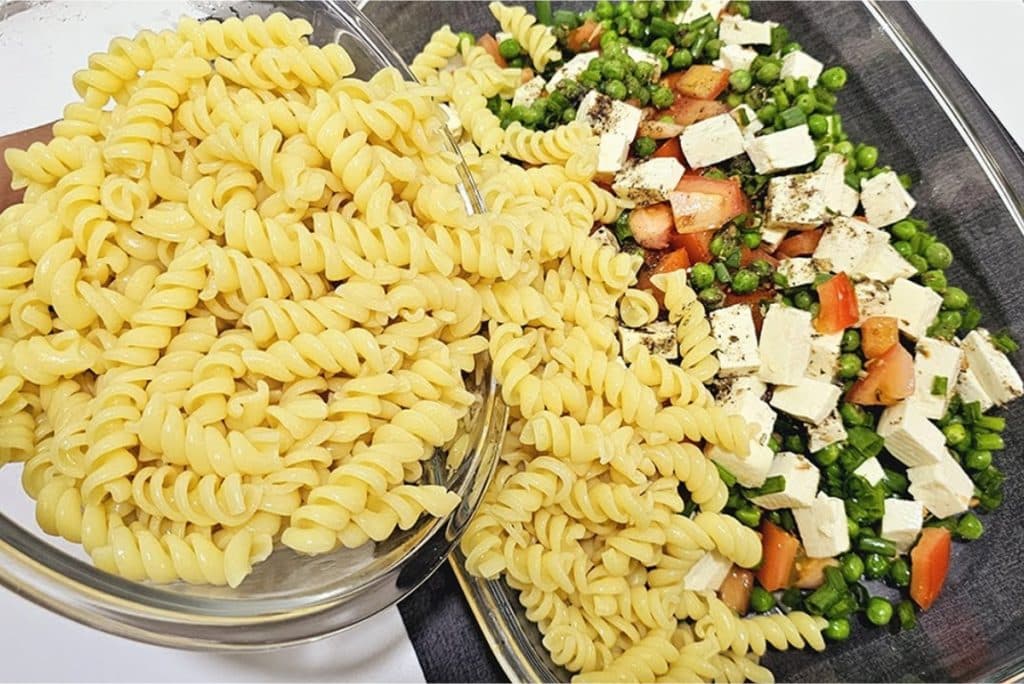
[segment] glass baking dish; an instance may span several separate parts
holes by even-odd
[[[1024,247],[1021,195],[1024,190],[1024,165],[1020,151],[907,4],[884,2],[754,2],[753,17],[783,22],[808,52],[828,64],[844,64],[851,75],[839,109],[852,138],[878,145],[883,162],[912,175],[919,216],[927,219],[956,255],[952,280],[981,301],[988,328],[1008,328],[1018,337],[1024,335],[1024,292],[1020,278]],[[985,519],[986,533],[979,541],[957,547],[946,590],[915,631],[894,635],[858,628],[849,642],[831,646],[824,654],[794,652],[773,654],[765,660],[780,681],[891,681],[1006,680],[1024,669],[1024,583],[1019,580],[1019,565],[1024,545],[1024,502],[1010,495],[1002,508]],[[539,632],[526,620],[515,595],[504,583],[482,581],[466,575],[457,550],[452,562],[470,607],[505,674],[513,681],[567,681],[568,673],[553,666],[541,644]],[[440,23],[478,34],[494,30],[495,23],[483,3],[436,3],[399,6],[394,3],[368,3],[367,14],[386,30],[408,60]],[[1024,463],[1019,459],[1024,442],[1024,403],[1019,402],[1008,409],[1007,449],[1000,462],[1008,477],[1008,492],[1024,479]]]
[[[477,398],[454,440],[462,457],[448,465],[449,450],[440,449],[424,464],[424,481],[445,486],[461,496],[461,504],[445,518],[421,517],[410,530],[398,531],[386,541],[309,558],[280,547],[237,588],[177,584],[159,585],[131,582],[93,568],[80,547],[43,535],[33,517],[34,507],[17,480],[22,469],[13,463],[0,470],[0,497],[4,502],[0,523],[0,585],[60,614],[96,628],[141,641],[186,648],[244,649],[277,646],[321,637],[360,622],[411,593],[444,562],[478,504],[494,466],[507,417],[484,353],[465,383]],[[5,69],[0,81],[7,93],[26,94],[30,86],[40,101],[29,106],[13,95],[0,109],[3,132],[35,126],[60,115],[60,106],[75,96],[70,86],[72,70],[84,67],[89,53],[104,49],[115,35],[134,35],[142,29],[172,29],[180,16],[225,18],[283,11],[293,18],[306,18],[315,29],[309,39],[313,44],[339,43],[352,55],[358,77],[367,78],[384,67],[396,67],[412,80],[406,65],[374,25],[350,3],[327,1],[306,3],[181,1],[150,3],[102,2],[0,3],[0,64],[20,63],[19,70]],[[482,211],[482,204],[465,164],[461,164],[463,198],[472,211]],[[37,120],[23,120],[26,112],[40,115]]]

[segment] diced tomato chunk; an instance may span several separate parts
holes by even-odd
[[[718,590],[721,601],[741,615],[745,615],[749,609],[750,596],[753,588],[754,580],[754,574],[749,570],[739,568],[734,565]]]
[[[533,79],[535,75],[532,68],[526,67],[521,70],[521,84],[524,84]]]
[[[684,175],[669,197],[675,219],[676,230],[681,233],[700,232],[718,229],[729,221],[747,210],[748,204],[738,181],[734,179],[725,180],[706,178],[695,175]]]
[[[811,230],[799,232],[781,241],[775,251],[781,256],[792,258],[812,255],[816,249],[823,233],[822,229]]]
[[[866,357],[870,359],[882,356],[894,345],[899,343],[899,337],[898,322],[896,318],[887,316],[874,316],[865,320],[861,326],[861,347]]]
[[[691,263],[686,249],[679,249],[667,253],[662,257],[653,271],[652,275],[671,272],[682,269],[690,268]]]
[[[496,39],[491,34],[487,33],[480,36],[477,40],[477,44],[489,53],[498,65],[503,68],[507,67],[507,61],[500,55],[499,45]]]
[[[852,325],[856,324],[859,319],[858,303],[853,284],[845,273],[840,273],[816,288],[819,296],[820,310],[814,322],[815,329],[820,333],[827,334],[839,332]]]
[[[659,254],[649,253],[649,261],[642,266],[637,276],[636,288],[650,292],[656,299],[660,307],[664,308],[664,293],[650,281],[653,276],[662,273],[688,268],[691,264],[687,250],[681,248]]]
[[[674,122],[685,126],[729,111],[729,107],[725,103],[715,100],[704,100],[677,94],[675,101],[667,111],[668,115],[672,116]]]
[[[682,164],[684,161],[680,145],[679,137],[675,136],[667,140],[659,146],[651,157],[657,158],[668,157],[674,158]]]
[[[915,383],[914,360],[908,351],[900,344],[895,344],[881,356],[868,360],[866,365],[867,375],[856,382],[849,390],[846,396],[849,402],[861,405],[879,405],[890,406],[914,394]]]
[[[919,540],[911,552],[911,581],[910,596],[923,610],[929,609],[942,590],[949,568],[951,556],[951,534],[949,530],[941,527],[926,527],[922,532]]]
[[[714,236],[715,231],[712,230],[708,231],[681,234],[674,230],[669,242],[673,248],[681,248],[686,250],[692,264],[699,263],[710,263],[713,258],[709,248],[710,242]]]
[[[680,73],[668,75],[661,80],[679,95],[705,100],[714,100],[727,88],[730,75],[730,71],[703,64],[692,66]]]
[[[765,260],[773,266],[778,265],[778,259],[765,251],[762,247],[752,250],[745,246],[741,246],[741,258],[740,263],[741,267],[745,267],[758,260]]]
[[[671,208],[668,203],[662,202],[655,204],[638,207],[631,212],[629,218],[629,226],[635,240],[644,248],[657,250],[664,249],[669,246],[669,239],[674,227],[674,220]]]
[[[757,572],[757,578],[762,587],[769,591],[775,591],[787,588],[792,584],[796,557],[800,544],[796,537],[790,534],[780,527],[764,519],[760,527],[762,538],[763,558],[761,566]]]
[[[581,25],[569,33],[566,40],[569,50],[576,53],[594,49],[598,46],[603,27],[592,19],[589,19]]]

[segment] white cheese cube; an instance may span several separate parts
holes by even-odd
[[[960,371],[955,390],[964,404],[969,403],[978,402],[982,411],[986,411],[994,405],[993,401],[986,393],[977,376],[971,368],[967,367]]]
[[[817,83],[823,68],[823,64],[819,61],[806,53],[800,50],[791,52],[784,56],[781,71],[781,77],[784,78],[790,77],[796,80],[806,76],[809,87],[814,87]]]
[[[971,332],[964,338],[962,345],[968,366],[984,389],[985,394],[997,405],[1002,405],[1022,395],[1024,388],[1021,377],[1005,355],[991,343],[986,330],[976,330]]]
[[[884,513],[881,525],[881,538],[893,542],[901,553],[905,553],[910,550],[921,531],[923,523],[923,508],[920,502],[889,498],[884,501]]]
[[[751,139],[746,142],[745,148],[758,174],[768,174],[787,169],[803,166],[812,163],[817,155],[814,142],[810,135],[807,125],[802,125]]]
[[[905,279],[901,278],[895,281],[890,289],[890,300],[884,315],[896,317],[900,331],[915,341],[924,336],[938,314],[942,304],[942,297],[931,289]]]
[[[730,414],[742,416],[749,426],[754,426],[753,443],[760,445],[767,445],[776,420],[776,414],[767,403],[761,399],[761,395],[752,390],[731,395],[721,406]]]
[[[908,490],[915,500],[921,503],[929,513],[939,518],[943,518],[967,511],[974,494],[974,485],[970,478],[959,464],[947,453],[939,463],[909,468],[907,472],[910,483]]]
[[[760,487],[766,479],[772,463],[774,454],[769,447],[751,441],[748,455],[744,458],[715,445],[708,446],[704,454],[711,460],[734,476],[739,484],[745,487]]]
[[[819,180],[824,203],[830,213],[844,215],[850,215],[856,210],[856,199],[853,207],[849,208],[849,196],[846,190],[852,191],[856,197],[856,192],[845,183],[845,171],[847,163],[845,157],[836,153],[831,153],[824,158],[820,167],[815,173]]]
[[[596,171],[597,176],[610,177],[617,173],[623,166],[628,156],[630,142],[627,137],[618,133],[604,133],[599,137],[598,156]]]
[[[719,39],[727,45],[770,45],[773,22],[760,22],[746,19],[738,15],[728,15],[722,18],[719,27]]]
[[[749,48],[745,48],[738,44],[727,44],[721,47],[719,54],[719,58],[711,64],[717,68],[731,71],[745,70],[749,70],[753,61],[757,56],[757,52]]]
[[[656,321],[648,325],[640,328],[629,328],[621,325],[619,329],[621,344],[622,358],[630,358],[630,351],[633,347],[641,346],[647,349],[652,355],[657,356],[670,360],[678,358],[678,343],[676,337],[676,326],[666,321]]]
[[[962,350],[955,345],[933,338],[923,337],[917,341],[914,360],[915,380],[915,394],[910,400],[922,414],[931,419],[938,419],[944,416],[948,407],[949,400],[954,392],[956,379],[959,375],[964,355]],[[946,378],[946,390],[939,394],[932,393],[936,377]]]
[[[896,458],[909,467],[923,466],[937,463],[947,456],[945,438],[941,430],[927,419],[912,402],[904,401],[887,408],[882,412],[875,432],[883,438],[885,448]]]
[[[446,104],[441,103],[440,106],[445,118],[445,126],[453,138],[457,141],[461,138],[463,132],[463,128],[461,120],[454,108]]]
[[[771,304],[763,321],[759,347],[761,362],[759,377],[765,382],[777,384],[796,384],[804,377],[810,357],[810,347],[813,329],[809,312],[779,304]]]
[[[792,258],[784,258],[779,261],[776,270],[786,278],[786,287],[797,287],[812,284],[816,277],[818,272],[814,265],[813,260],[808,257],[794,257]]]
[[[745,375],[756,372],[760,366],[757,337],[751,311],[748,306],[740,304],[716,310],[710,314],[710,321],[713,333],[718,349],[717,354],[720,365],[720,375],[725,376]]]
[[[696,168],[706,167],[744,153],[744,139],[742,131],[729,113],[724,113],[692,124],[686,127],[680,137],[680,147],[689,166]]]
[[[767,385],[755,375],[747,375],[731,378],[722,378],[716,385],[720,404],[726,405],[736,401],[742,394],[750,394],[760,400],[767,391]],[[770,420],[774,425],[774,411]]]
[[[840,416],[837,410],[833,410],[819,425],[811,425],[807,427],[809,451],[814,453],[833,444],[846,440],[848,436]]]
[[[851,549],[844,503],[842,499],[819,493],[810,507],[793,509],[793,513],[806,554],[810,558],[832,558]]]
[[[829,215],[827,210],[820,175],[809,173],[770,178],[767,192],[765,226],[772,229],[781,228],[796,230],[806,230],[815,228],[822,224]]]
[[[865,179],[861,184],[860,199],[865,211],[865,217],[870,224],[877,227],[891,225],[909,216],[916,203],[907,191],[902,186],[896,173],[891,170],[877,175],[873,178]]]
[[[845,272],[849,275],[856,273],[859,264],[875,245],[888,243],[890,237],[888,233],[874,228],[861,220],[836,216],[825,230],[813,254],[815,264],[820,270],[835,273]]]
[[[837,194],[837,198],[827,200],[830,209],[840,215],[844,216],[851,217],[855,214],[860,203],[860,193],[856,190],[848,185],[844,181]]]
[[[762,242],[766,245],[769,252],[774,251],[789,232],[788,229],[782,228],[771,229],[767,228],[762,228],[761,232]]]
[[[760,120],[754,110],[746,104],[742,104],[730,111],[730,112],[739,127],[745,139],[751,138],[765,126]]]
[[[877,458],[872,457],[865,461],[852,472],[854,474],[863,478],[873,487],[875,486],[885,478],[885,472]]]
[[[513,96],[513,106],[529,107],[541,97],[544,91],[546,84],[545,79],[539,75],[520,85],[516,90]]]
[[[811,353],[806,375],[807,377],[831,382],[838,370],[841,343],[843,332],[824,334],[815,331],[812,336],[811,345]]]
[[[780,452],[775,457],[766,479],[776,476],[782,476],[785,481],[785,488],[781,492],[763,495],[752,499],[753,503],[767,510],[808,507],[813,503],[817,492],[820,475],[818,468],[802,455],[789,452]]]
[[[642,110],[627,103],[615,100],[596,90],[591,90],[581,101],[577,111],[576,121],[588,124],[596,135],[601,135],[607,133],[616,133],[625,137],[630,141],[635,137],[639,124],[643,116]]]
[[[860,279],[867,279],[886,283],[890,283],[899,278],[909,278],[917,272],[915,267],[905,259],[887,242],[878,242],[872,246],[868,253],[860,260],[851,276]]]
[[[642,205],[665,201],[681,179],[686,168],[674,158],[665,157],[651,159],[629,167],[617,174],[613,183],[613,190],[618,196],[635,202]]]
[[[728,4],[729,0],[694,0],[685,11],[679,19],[675,23],[690,23],[706,15],[710,15],[713,19],[717,20],[719,16]]]
[[[633,46],[626,46],[626,53],[628,57],[638,64],[644,62],[651,64],[654,68],[654,80],[658,79],[661,74],[661,62],[659,57],[644,49]]]
[[[715,592],[719,589],[732,568],[732,562],[716,551],[705,552],[689,570],[682,580],[682,588],[687,591],[704,592]]]
[[[593,231],[590,235],[591,238],[596,240],[603,245],[619,248],[619,243],[613,232],[606,226],[600,226],[599,228]]]
[[[842,390],[829,382],[805,377],[801,379],[794,385],[776,387],[769,405],[803,421],[817,426],[836,408]]]
[[[568,78],[574,80],[587,69],[591,61],[599,56],[599,51],[595,50],[576,54],[575,56],[560,67],[551,77],[547,84],[547,88],[548,92],[554,92],[558,83],[563,79]]]
[[[885,284],[872,281],[862,281],[855,283],[854,288],[857,297],[860,319],[857,325],[862,325],[865,320],[874,316],[886,315],[890,300],[889,289]]]

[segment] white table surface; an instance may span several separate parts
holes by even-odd
[[[316,681],[375,681],[420,682],[425,680],[397,610],[390,609],[354,629],[318,642],[272,653],[226,654],[183,652],[140,644],[100,633],[54,615],[6,591],[0,590],[3,642],[0,678],[4,681],[152,682],[259,681],[299,682]],[[1024,22],[1024,3],[1012,0],[913,0],[913,6],[1018,142],[1024,146],[1024,97],[1015,85],[1021,63],[1008,60]],[[70,98],[70,94],[51,101],[41,98],[0,98],[0,135],[58,117],[61,104]],[[18,92],[21,86],[31,86],[19,70],[5,68],[0,78],[4,93]],[[46,36],[53,46],[75,41],[90,32],[82,24],[68,25],[64,34]],[[63,79],[79,62],[64,63],[54,58],[45,67]],[[12,469],[0,475],[0,491],[10,492],[15,485]],[[149,4],[146,15],[164,14],[157,4]],[[18,37],[0,34],[0,43]],[[103,49],[102,43],[87,50]]]

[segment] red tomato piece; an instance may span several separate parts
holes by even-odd
[[[692,66],[682,72],[663,77],[662,82],[680,95],[705,100],[714,100],[727,88],[730,75],[730,71],[703,64]]]
[[[858,405],[893,405],[914,394],[915,378],[913,356],[900,344],[895,344],[882,356],[868,360],[866,365],[867,375],[856,382],[847,393],[847,400]]]
[[[662,257],[653,271],[652,275],[671,272],[676,270],[689,268],[691,264],[687,251],[684,249],[679,249],[667,253]]]
[[[686,250],[692,264],[699,263],[709,263],[713,260],[713,256],[710,251],[709,244],[714,236],[715,230],[701,232],[681,234],[674,230],[670,238],[671,246],[676,249],[682,248]]]
[[[567,37],[567,45],[570,50],[577,53],[596,48],[603,29],[600,24],[591,19],[589,19],[580,26],[570,32]]]
[[[674,220],[671,208],[668,203],[662,202],[655,204],[638,207],[631,212],[629,218],[629,226],[635,240],[644,248],[657,250],[664,249],[669,246],[670,236],[674,227]]]
[[[951,555],[951,534],[948,529],[937,527],[925,527],[919,540],[911,552],[911,581],[910,596],[924,611],[930,608],[942,590],[948,572]]]
[[[772,255],[766,252],[762,247],[752,250],[745,246],[741,246],[741,259],[740,263],[741,267],[745,267],[758,260],[765,260],[773,266],[777,265],[779,260]]]
[[[823,229],[812,230],[799,232],[781,241],[776,249],[776,253],[785,257],[794,257],[809,256],[815,251],[823,233]]]
[[[684,161],[678,135],[667,140],[659,146],[651,157],[657,158],[668,157],[674,158],[682,164]]]
[[[765,519],[761,525],[760,530],[762,537],[763,558],[761,566],[757,572],[757,578],[762,587],[768,591],[775,591],[789,587],[792,582],[796,557],[800,544],[797,538]]]
[[[480,36],[477,40],[477,44],[488,52],[498,65],[503,68],[507,67],[507,61],[501,56],[497,40],[491,34],[487,33]]]
[[[898,322],[896,318],[885,316],[874,316],[865,320],[861,327],[861,347],[866,357],[870,359],[879,357],[885,354],[891,347],[899,342]]]
[[[857,298],[852,282],[845,273],[840,273],[816,288],[819,296],[820,310],[814,322],[815,329],[819,332],[826,334],[839,332],[859,321],[859,314]]]
[[[738,181],[734,179],[723,180],[706,178],[695,175],[685,175],[679,182],[669,197],[675,219],[676,230],[681,233],[700,232],[718,229],[730,220],[747,211],[747,201]]]
[[[677,95],[675,101],[666,113],[672,117],[675,123],[685,126],[729,111],[729,107],[725,103],[715,100],[705,100]]]

